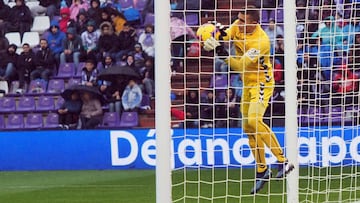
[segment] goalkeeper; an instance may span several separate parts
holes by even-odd
[[[237,71],[242,74],[243,86],[243,92],[242,96],[241,109],[243,121],[243,130],[248,136],[250,148],[257,164],[256,183],[250,194],[258,193],[271,176],[271,171],[268,167],[265,160],[265,151],[264,144],[268,147],[276,157],[279,163],[276,178],[284,177],[288,173],[294,168],[293,164],[289,163],[282,150],[275,135],[269,127],[263,121],[263,117],[274,89],[274,83],[272,65],[269,60],[270,54],[270,40],[264,31],[258,23],[259,19],[259,11],[253,8],[249,8],[238,14],[238,18],[227,30],[221,29],[219,39],[233,42],[237,56],[228,56],[227,52],[216,39],[212,38],[207,39],[204,43],[204,50],[209,51],[216,50],[217,56],[225,58],[225,61],[233,71]]]

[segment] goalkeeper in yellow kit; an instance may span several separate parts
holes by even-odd
[[[251,194],[257,193],[271,177],[271,171],[266,164],[265,157],[265,151],[264,144],[268,147],[276,157],[279,163],[278,172],[275,177],[279,178],[283,177],[293,169],[294,165],[289,163],[282,150],[275,135],[269,127],[263,121],[263,116],[273,93],[274,87],[273,70],[270,61],[270,41],[267,35],[258,23],[259,19],[259,11],[253,8],[248,8],[246,11],[238,13],[238,19],[226,30],[221,32],[219,39],[233,42],[236,52],[236,56],[225,57],[225,61],[233,71],[237,71],[242,74],[243,86],[243,92],[242,96],[241,109],[243,121],[243,130],[248,136],[249,142],[252,152],[257,164],[257,178],[255,186],[252,190]],[[227,52],[215,38],[209,38],[204,43],[204,49],[210,51],[215,49],[217,54],[221,57],[228,55]]]

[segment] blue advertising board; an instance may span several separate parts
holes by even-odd
[[[156,151],[155,130],[151,129],[141,130],[92,130],[60,131],[34,131],[0,132],[0,170],[83,170],[94,169],[98,170],[107,169],[151,169],[155,167],[155,155]],[[247,138],[239,129],[193,129],[189,130],[173,130],[172,135],[173,140],[171,144],[173,152],[171,163],[173,168],[186,166],[219,167],[254,167],[254,160],[251,154]],[[353,127],[332,127],[331,129],[319,127],[307,128],[301,128],[299,134],[299,146],[293,146],[299,148],[299,165],[329,166],[348,165],[358,165],[360,161],[360,138],[359,134],[360,129],[357,125]],[[284,147],[284,128],[273,128],[279,140],[280,145]],[[266,152],[267,162],[271,164],[276,162],[275,158],[267,148]]]

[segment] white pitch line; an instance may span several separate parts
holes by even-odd
[[[109,188],[118,187],[122,188],[131,187],[146,187],[149,185],[43,185],[45,186],[37,185],[33,186],[27,185],[21,185],[17,186],[1,186],[0,189],[28,189],[32,188],[36,189],[49,188],[61,187],[66,188],[91,188],[102,187]]]

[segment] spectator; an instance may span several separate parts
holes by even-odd
[[[55,60],[52,53],[50,47],[49,49],[48,43],[46,39],[41,39],[40,42],[40,50],[36,53],[35,58],[35,62],[36,68],[30,74],[30,80],[34,80],[38,78],[40,78],[46,81],[48,81],[51,74],[52,76],[54,69],[54,64]]]
[[[115,34],[118,35],[122,32],[124,28],[126,23],[126,19],[124,15],[116,11],[112,11],[111,14],[111,18],[113,26],[114,26]]]
[[[121,98],[122,102],[122,105],[124,109],[124,111],[132,111],[137,110],[138,107],[139,109],[142,99],[142,92],[140,88],[137,83],[133,80],[130,80],[123,93]]]
[[[329,17],[325,18],[324,24],[325,26],[321,28],[311,36],[314,38],[318,37],[322,38],[322,43],[324,44],[328,44],[332,46],[341,46],[342,49],[343,38],[343,34],[342,30],[334,21],[334,17],[332,16],[327,16]]]
[[[98,98],[97,98],[93,95],[87,92],[85,92],[81,94],[82,106],[80,114],[81,125],[81,129],[93,129],[101,123],[103,116],[103,112],[102,108],[101,103]]]
[[[71,98],[66,100],[58,110],[59,118],[59,127],[63,129],[68,129],[73,126],[75,127],[77,124],[82,107],[82,103],[79,96],[77,92],[73,92],[71,95]]]
[[[198,127],[199,111],[199,99],[198,92],[194,90],[189,90],[187,93],[186,97],[186,101],[185,112],[187,121],[186,122],[186,128],[191,128]]]
[[[118,39],[116,35],[114,33],[112,25],[108,22],[105,22],[100,25],[101,35],[99,38],[98,45],[99,51],[102,57],[103,57],[107,54],[109,54],[114,58],[116,58],[117,50],[118,42],[117,44]]]
[[[70,19],[71,19],[75,21],[77,21],[77,17],[81,9],[87,10],[89,6],[90,5],[88,5],[86,0],[85,1],[83,0],[73,0],[72,4],[71,5],[69,11],[70,9]]]
[[[112,22],[110,12],[111,14],[112,10],[113,9],[106,7],[104,8],[102,8],[101,11],[101,16],[100,25],[105,22],[113,23]]]
[[[119,45],[120,52],[116,55],[119,57],[123,56],[134,50],[134,46],[137,42],[136,37],[136,32],[130,25],[126,24],[125,24],[123,29],[120,33],[118,37]],[[119,61],[120,57],[115,60]]]
[[[154,98],[155,96],[155,91],[154,72],[154,58],[150,57],[148,58],[147,58],[145,62],[145,66],[143,68],[140,72],[143,77],[142,83],[144,87],[145,92],[150,98]]]
[[[19,87],[17,91],[17,92],[21,93],[25,86],[25,80],[28,84],[30,79],[30,74],[34,69],[35,71],[35,55],[31,49],[29,44],[25,43],[22,45],[23,50],[18,58],[17,65],[16,64],[17,69],[16,72],[17,70],[19,81]]]
[[[284,64],[284,41],[283,36],[279,35],[276,37],[275,52],[275,58],[280,61],[281,64]]]
[[[7,38],[3,35],[0,35],[0,56],[6,53],[7,51],[8,45],[9,47],[9,42]]]
[[[49,43],[49,47],[54,58],[56,63],[56,66],[57,68],[60,62],[60,55],[63,51],[64,50],[62,42],[64,41],[66,37],[65,33],[60,30],[59,29],[59,23],[55,20],[53,20],[50,25],[50,30],[49,34],[47,38],[47,42]]]
[[[59,21],[59,27],[61,32],[66,33],[67,31],[68,26],[70,25],[72,21],[71,22],[70,15],[70,9],[67,7],[63,8],[60,9],[60,13],[61,19]]]
[[[87,26],[88,18],[87,13],[84,9],[80,9],[79,13],[77,17],[77,21],[74,23],[77,33],[81,35],[81,34],[87,30]]]
[[[120,114],[121,114],[122,108],[121,94],[122,96],[125,88],[126,88],[127,84],[125,80],[117,79],[109,85],[102,85],[100,88],[101,92],[103,92],[108,102],[109,106],[109,112],[116,112]]]
[[[100,1],[98,0],[91,0],[90,3],[90,8],[88,9],[88,13],[89,19],[90,19],[95,21],[96,26],[99,26],[101,21],[101,14]]]
[[[69,29],[68,27],[66,38],[62,41],[64,51],[60,54],[60,63],[63,64],[70,61],[74,62],[75,68],[77,69],[79,65],[80,55],[81,48],[82,44],[80,36],[76,34],[76,32],[75,28],[71,27]]]
[[[134,57],[133,55],[127,55],[126,58],[126,64],[124,65],[128,65],[127,66],[135,68],[135,64]]]
[[[9,15],[10,17],[10,7],[6,4],[5,4],[3,0],[0,0],[0,35],[3,36],[5,35],[6,29],[6,23],[10,20]]]
[[[216,105],[216,111],[215,115],[218,120],[216,120],[216,127],[227,127],[227,122],[226,118],[229,118],[229,127],[238,127],[239,114],[240,110],[239,103],[240,103],[240,99],[236,97],[234,88],[230,88],[226,90],[225,95],[224,97],[220,96],[216,98],[216,103],[218,103],[218,105]]]
[[[17,47],[15,44],[10,44],[7,49],[7,52],[5,53],[1,56],[0,67],[0,80],[4,80],[9,81],[16,73],[16,65],[18,58],[18,54],[16,53]]]
[[[116,64],[115,63],[115,62],[111,56],[112,55],[106,54],[104,57],[104,59],[102,63],[103,69],[106,69]]]
[[[57,8],[58,3],[59,5],[59,0],[39,0],[39,5],[31,8],[31,12],[33,17],[42,15],[46,14],[45,15],[49,16],[50,20],[52,20],[54,15],[55,15]]]
[[[214,100],[213,91],[209,90],[211,91],[207,91],[205,96],[201,98],[201,105],[200,118],[202,119],[201,122],[201,127],[204,128],[210,128],[214,126],[213,123],[213,116],[214,104]]]
[[[275,46],[275,41],[276,41],[275,37],[281,35],[279,36],[284,36],[284,32],[281,26],[275,24],[275,21],[272,17],[269,21],[269,24],[267,28],[265,29],[264,30],[268,36],[270,40],[271,48],[274,48]]]
[[[96,86],[97,84],[97,79],[98,71],[95,67],[95,63],[94,60],[90,59],[89,59],[85,62],[85,66],[82,71],[81,76],[81,84],[83,85],[92,86]]]
[[[242,78],[241,74],[234,74],[233,76],[232,74],[231,87],[233,87],[235,91],[235,95],[237,98],[241,98],[242,97],[243,87]],[[270,59],[272,58],[271,56]]]
[[[143,50],[147,53],[148,56],[154,57],[155,53],[154,43],[155,39],[155,37],[153,27],[152,25],[147,25],[145,28],[144,32],[140,34],[138,42],[142,45]]]
[[[87,22],[87,30],[81,34],[82,43],[86,58],[91,58],[95,60],[99,59],[98,58],[97,56],[98,54],[98,43],[100,36],[100,32],[96,29],[95,25],[96,27],[95,21],[91,20]]]
[[[140,43],[136,43],[134,47],[135,51],[133,55],[134,57],[135,63],[135,67],[140,68],[144,66],[144,61],[145,63],[146,58],[148,58],[148,55],[144,52]]]
[[[30,31],[33,21],[33,20],[30,9],[25,4],[24,0],[15,0],[16,4],[15,6],[10,9],[9,18],[9,22],[7,26],[7,32],[20,32],[21,37],[22,39],[23,34],[26,32]]]

